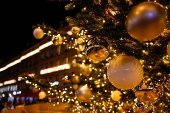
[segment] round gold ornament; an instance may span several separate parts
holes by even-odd
[[[72,27],[71,29],[72,33],[79,33],[80,32],[80,28],[75,26],[76,27]]]
[[[34,28],[33,35],[36,39],[42,39],[44,35],[44,31],[40,28],[36,28],[35,30]]]
[[[46,97],[46,93],[43,91],[42,90],[39,94],[39,99],[42,99]]]
[[[72,77],[72,82],[76,84],[80,82],[80,77],[77,75],[76,75]]]
[[[86,102],[90,100],[92,94],[91,90],[86,86],[88,85],[85,85],[81,86],[76,90],[75,95],[79,101],[84,102]]]
[[[111,92],[111,96],[112,100],[117,101],[119,101],[121,99],[121,95],[122,93],[120,91],[116,90]]]
[[[88,65],[80,65],[80,73],[86,76],[89,76],[91,74],[92,70]]]
[[[53,43],[53,45],[61,45],[63,43],[63,39],[59,33],[58,35],[54,35],[51,40]]]
[[[78,89],[78,85],[76,84],[74,84],[73,87],[74,90],[77,90]]]
[[[170,41],[167,46],[167,53],[170,59]]]
[[[139,100],[139,101],[147,103],[154,103],[158,101],[162,96],[163,92],[163,87],[161,86],[156,87],[158,88],[149,88],[149,87],[146,89],[140,89],[135,91],[135,95]]]
[[[126,28],[131,37],[133,37],[135,39],[142,41],[147,41],[151,40],[155,38],[162,33],[165,27],[166,27],[167,19],[167,14],[165,8],[160,4],[155,2],[147,1],[148,2],[143,2],[133,7],[128,14],[125,22]]]
[[[131,89],[135,87],[140,83],[143,78],[143,69],[141,64],[140,63],[135,57],[126,55],[122,55],[118,56],[118,57],[111,60],[107,69],[107,72],[108,78],[111,83],[111,84],[120,89],[127,90],[127,89]]]
[[[93,38],[89,39],[85,47],[85,53],[88,58],[89,59],[93,61],[93,63],[97,63],[104,60],[108,57],[109,53],[109,45],[107,41],[103,38],[100,38],[96,37],[98,38]]]

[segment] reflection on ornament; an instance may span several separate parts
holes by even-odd
[[[92,38],[89,40],[88,41],[85,48],[85,53],[88,58],[94,62],[92,63],[97,63],[104,60],[108,57],[109,53],[108,48],[108,43],[105,39],[101,38]]]
[[[155,38],[163,32],[163,31],[166,26],[167,18],[167,14],[164,7],[160,4],[155,2],[147,1],[148,2],[144,2],[137,5],[131,9],[126,18],[125,25],[126,23],[126,28],[129,34],[134,38],[141,41],[147,41],[151,40]]]
[[[36,39],[40,39],[43,38],[44,34],[44,31],[40,28],[36,28],[35,30],[34,28],[33,35]]]
[[[80,77],[77,75],[76,75],[72,77],[72,82],[75,83],[79,83],[80,81]]]
[[[92,70],[88,65],[80,65],[80,73],[86,76],[89,76],[91,74]]]
[[[127,89],[131,89],[135,87],[140,83],[143,78],[143,69],[141,64],[140,63],[135,57],[131,56],[123,55],[121,55],[116,58],[112,59],[107,69],[107,73],[109,81],[116,87],[120,89],[127,90]]]
[[[74,90],[77,90],[78,89],[78,85],[76,84],[74,84],[73,87]]]
[[[53,35],[52,39],[50,40],[52,41],[54,45],[61,45],[63,42],[63,40],[60,34],[56,35]]]
[[[43,91],[42,90],[39,94],[39,99],[42,99],[46,97],[46,93]]]
[[[121,99],[121,95],[122,93],[120,91],[116,90],[111,92],[111,96],[112,100],[117,101],[119,101]]]
[[[147,113],[153,109],[153,106],[151,105],[138,102],[134,104],[133,107],[133,111],[136,113]]]
[[[160,86],[159,88],[155,89],[157,88],[153,89],[142,89],[135,91],[135,93],[136,97],[140,100],[139,101],[147,103],[154,103],[158,101],[158,99],[160,99],[162,95],[161,96],[162,90]]]
[[[82,38],[78,38],[77,40],[77,44],[82,44],[86,41]]]
[[[75,94],[78,100],[84,102],[86,102],[90,100],[92,92],[91,94],[91,90],[86,86],[88,85],[82,85],[84,86],[80,86],[76,91]]]
[[[70,79],[69,81],[68,76],[63,76],[65,77],[61,79],[65,82],[64,83],[68,84],[66,83],[70,83]]]
[[[167,53],[170,58],[170,41],[167,46]]]
[[[80,28],[78,27],[72,27],[71,29],[72,33],[79,33],[80,32]]]
[[[97,46],[88,47],[90,48],[86,49],[86,54],[89,59],[93,61],[95,62],[93,63],[97,63],[101,61],[106,59],[109,54],[108,50],[103,46],[99,45],[95,45]]]

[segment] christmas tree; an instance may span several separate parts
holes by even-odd
[[[62,29],[56,30],[52,28],[44,27],[46,25],[37,25],[42,28],[48,37],[50,37],[54,45],[67,44],[68,48],[77,50],[77,52],[72,63],[72,68],[78,68],[81,70],[74,74],[69,74],[64,78],[66,85],[60,86],[56,86],[48,85],[44,90],[41,84],[43,83],[38,80],[26,77],[37,87],[45,91],[51,90],[51,94],[53,97],[52,102],[65,102],[70,104],[70,108],[67,109],[72,112],[95,113],[128,113],[126,112],[135,113],[146,113],[150,112],[157,113],[168,113],[170,110],[170,45],[170,26],[169,21],[170,9],[170,3],[166,0],[153,1],[137,0],[75,0],[71,1],[63,0],[59,0],[62,2],[69,2],[65,7],[66,10],[71,10],[75,8],[81,8],[74,18],[70,16],[66,17],[70,31]],[[39,35],[38,39],[44,37]]]

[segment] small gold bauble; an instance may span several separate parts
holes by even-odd
[[[78,89],[78,85],[76,84],[74,84],[73,87],[74,90],[77,90]]]
[[[80,77],[77,75],[76,75],[72,77],[72,82],[76,84],[80,82]]]
[[[91,91],[87,86],[88,85],[82,85],[84,86],[80,86],[76,91],[75,94],[78,100],[82,102],[86,102],[90,100],[92,94]]]
[[[91,74],[92,70],[88,65],[81,65],[80,68],[80,73],[86,76],[89,76]]]
[[[34,28],[33,35],[36,39],[42,39],[44,35],[44,31],[40,28],[36,28],[35,30]]]
[[[43,91],[42,90],[39,94],[39,99],[42,99],[46,97],[46,93]]]
[[[79,33],[80,32],[80,28],[78,27],[72,27],[71,29],[72,33]]]

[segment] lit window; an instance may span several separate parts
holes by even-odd
[[[57,53],[60,54],[61,50],[61,46],[59,46],[61,45],[57,46]]]

